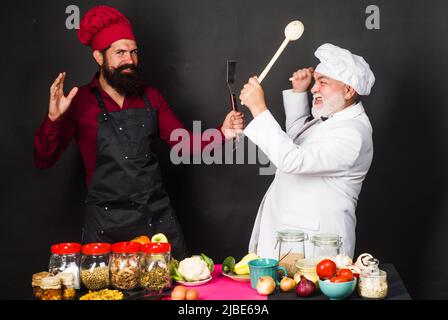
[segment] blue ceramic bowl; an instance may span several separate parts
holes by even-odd
[[[334,283],[327,281],[318,280],[320,291],[331,300],[342,300],[348,298],[352,294],[356,287],[357,281],[356,276],[352,281],[346,282]]]

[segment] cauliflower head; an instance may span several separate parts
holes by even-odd
[[[208,279],[210,276],[210,271],[205,261],[204,261],[198,256],[192,256],[194,257],[187,258],[181,261],[178,268],[179,273],[188,281],[198,281]]]

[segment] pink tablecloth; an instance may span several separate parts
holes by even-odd
[[[267,296],[259,295],[257,291],[250,286],[250,282],[241,282],[233,280],[222,275],[222,265],[216,265],[213,273],[212,274],[212,280],[205,284],[199,286],[189,287],[187,288],[195,288],[199,293],[200,300],[267,300]]]

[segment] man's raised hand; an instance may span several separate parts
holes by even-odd
[[[66,112],[70,105],[72,100],[78,91],[77,87],[72,88],[68,95],[64,97],[63,87],[66,74],[65,72],[59,74],[55,81],[53,83],[50,88],[49,108],[48,115],[49,119],[53,121],[57,120],[62,114]]]

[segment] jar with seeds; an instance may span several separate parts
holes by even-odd
[[[84,245],[82,248],[81,267],[81,279],[82,283],[87,289],[95,291],[108,288],[110,284],[109,266],[109,262],[111,249],[111,245],[107,243],[92,243]]]
[[[171,284],[169,272],[171,246],[169,243],[153,242],[142,246],[141,250],[142,254],[139,265],[140,272],[139,277],[139,281],[140,287],[154,293],[159,293],[170,288]]]

